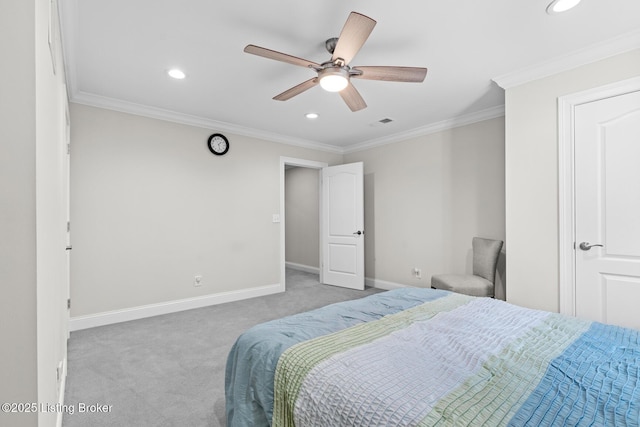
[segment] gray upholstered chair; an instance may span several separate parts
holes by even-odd
[[[503,245],[503,241],[474,237],[472,240],[473,254],[473,275],[446,274],[434,275],[431,279],[431,284],[432,288],[446,290],[473,296],[491,297],[495,297],[495,279],[496,267],[500,252]]]

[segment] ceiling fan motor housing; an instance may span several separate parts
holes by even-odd
[[[325,41],[325,47],[327,51],[331,54],[333,54],[339,38],[337,37],[332,37],[334,38],[330,38]]]

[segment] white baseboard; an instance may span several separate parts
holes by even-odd
[[[192,309],[199,308],[246,299],[274,294],[285,290],[281,284],[275,284],[236,291],[232,291],[198,297],[141,306],[83,316],[72,317],[69,322],[69,331],[74,331],[134,320]],[[411,287],[407,285],[370,278],[365,278],[365,286],[386,290]],[[293,263],[286,263],[288,268],[319,274],[319,268]]]
[[[402,284],[380,280],[366,277],[365,280],[365,286],[380,289],[387,290],[391,290],[400,288],[411,287],[411,285]],[[285,262],[287,268],[317,274],[319,274],[320,270],[319,268],[301,264],[290,262]]]
[[[198,297],[141,306],[83,316],[72,317],[69,322],[69,330],[74,331],[139,319],[160,315],[173,313],[186,310],[205,307],[235,301],[274,294],[285,291],[284,285],[279,284],[270,285],[209,295]]]
[[[319,274],[321,270],[317,267],[310,266],[291,262],[285,262],[286,267],[289,268],[296,270],[315,274]]]
[[[365,285],[369,287],[386,290],[390,290],[409,287],[413,287],[410,285],[402,284],[391,282],[370,278],[365,278]]]
[[[62,361],[62,366],[61,379],[59,388],[58,393],[58,402],[60,408],[64,407],[64,400],[66,387],[67,369],[67,358],[65,357]],[[65,411],[58,411],[56,419],[56,427],[62,427],[63,416]]]
[[[411,287],[411,285],[402,284],[391,282],[370,278],[365,278],[365,286],[380,289],[386,290],[390,290],[408,287]],[[319,274],[319,268],[295,263],[290,262],[286,262],[286,267],[296,270],[317,274]]]

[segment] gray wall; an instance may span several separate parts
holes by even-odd
[[[0,198],[2,205],[0,212],[0,283],[3,287],[0,302],[0,333],[4,339],[0,351],[0,402],[23,402],[58,403],[56,369],[66,356],[66,211],[64,201],[65,106],[64,73],[60,52],[56,50],[57,74],[54,74],[48,40],[49,30],[49,1],[6,0],[0,3],[1,52],[4,66],[0,68]],[[30,414],[7,414],[0,411],[0,425],[23,426],[56,426],[56,412]]]
[[[344,155],[301,148],[230,134],[231,148],[227,156],[215,157],[206,150],[206,138],[213,131],[97,108],[72,104],[72,208],[74,247],[72,270],[72,317],[83,316],[275,284],[279,283],[279,224],[272,222],[272,215],[279,212],[279,156],[339,164],[345,162],[365,161],[366,275],[370,280],[428,287],[431,274],[445,272],[468,272],[471,267],[471,238],[475,235],[504,238],[504,123],[502,117],[406,141]],[[289,261],[311,266],[317,263],[316,242],[303,249],[296,245],[296,232],[286,231]],[[305,224],[287,216],[285,224],[309,231],[318,226],[316,218]],[[420,281],[411,277],[412,267],[421,267],[424,276]],[[195,274],[203,276],[203,287],[192,287]],[[291,258],[291,250],[298,251],[302,258]],[[502,280],[498,292],[504,294]]]
[[[558,161],[557,98],[563,96],[640,75],[640,49],[511,88],[506,90],[506,227],[509,250],[507,269],[509,273],[509,284],[508,301],[519,305],[551,311],[559,311],[558,198]]]
[[[0,149],[0,204],[0,226],[2,230],[0,242],[0,280],[3,296],[0,300],[0,332],[4,341],[0,349],[0,395],[2,402],[28,402],[37,400],[36,252],[35,133],[35,47],[35,3],[15,0],[0,3],[0,26],[4,35],[0,39],[0,49],[3,59],[12,67],[0,67]],[[0,413],[0,425],[37,426],[37,416],[33,414],[22,416]]]
[[[225,156],[214,156],[207,150],[206,141],[213,130],[184,125],[86,106],[72,104],[72,209],[74,245],[72,269],[72,317],[80,316],[279,284],[280,280],[280,223],[272,223],[272,216],[280,210],[280,156],[337,164],[342,162],[342,155],[276,143],[243,136],[227,134],[231,147]],[[195,274],[203,276],[202,287],[192,286]]]
[[[431,275],[439,273],[471,273],[471,240],[473,235],[504,240],[504,119],[500,117],[396,143],[345,155],[345,163],[360,161],[364,162],[365,184],[365,272],[367,277],[377,280],[429,288]],[[504,299],[504,261],[502,261],[495,294]],[[414,267],[422,269],[422,279],[413,278],[412,271]]]

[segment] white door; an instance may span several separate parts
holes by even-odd
[[[629,93],[575,106],[575,262],[576,268],[575,304],[577,317],[640,329],[640,311],[637,306],[640,299],[640,92]]]
[[[362,290],[364,289],[364,200],[363,177],[363,162],[322,168],[322,244],[323,248],[322,257],[322,271],[323,283],[333,285]]]

